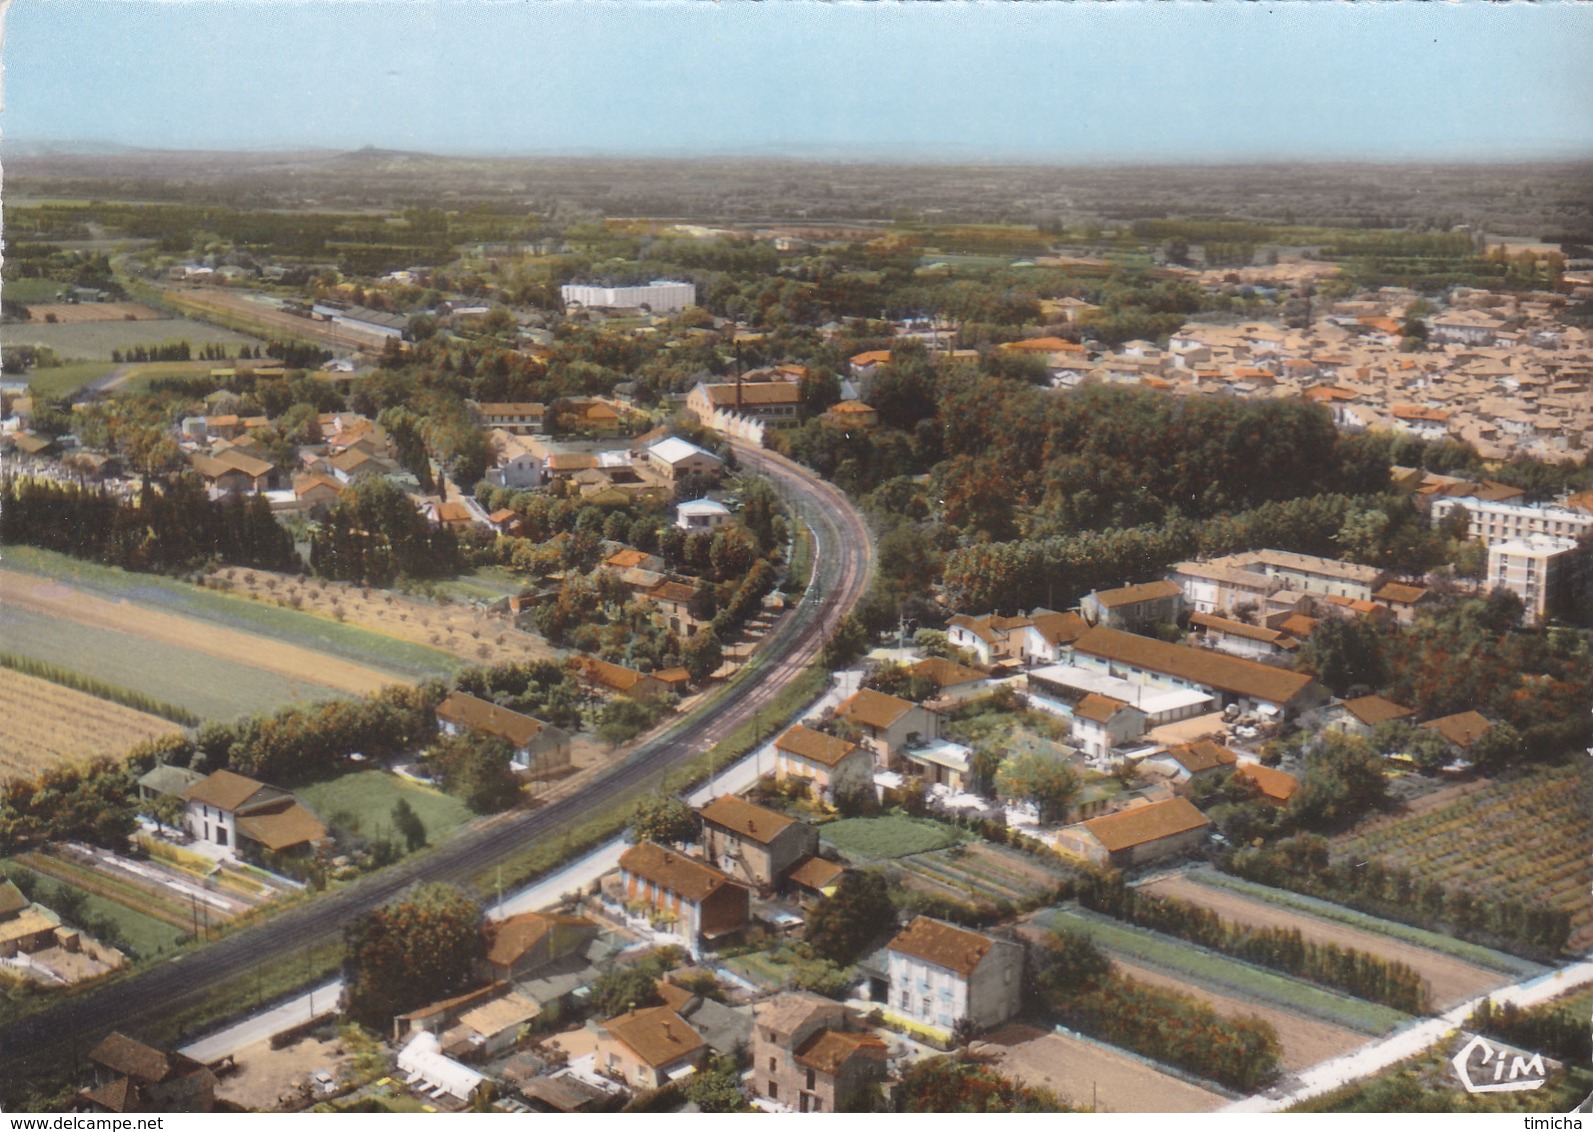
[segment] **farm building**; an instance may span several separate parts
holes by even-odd
[[[1472,710],[1431,720],[1420,725],[1424,729],[1435,731],[1453,747],[1463,752],[1492,727],[1492,723],[1479,712]]]
[[[1095,865],[1126,868],[1180,856],[1197,848],[1203,843],[1210,825],[1210,820],[1185,798],[1177,797],[1168,800],[1134,807],[1061,830],[1060,848],[1083,857]]]
[[[534,777],[545,777],[568,770],[571,764],[571,737],[560,728],[471,695],[456,691],[449,694],[437,707],[439,727],[443,734],[455,735],[467,730],[478,731],[504,740],[513,750],[513,767]]]
[[[1243,763],[1235,771],[1235,777],[1253,782],[1257,787],[1260,801],[1277,809],[1287,805],[1299,788],[1298,778],[1286,772],[1252,763]]]
[[[715,500],[701,499],[678,504],[676,508],[676,526],[689,532],[709,531],[731,522],[731,514],[728,508]]]
[[[1090,624],[1132,631],[1166,623],[1176,623],[1183,607],[1183,592],[1177,584],[1169,581],[1156,581],[1116,589],[1092,592],[1080,600],[1079,613]]]
[[[591,685],[626,695],[633,699],[644,700],[664,695],[668,688],[654,676],[585,655],[572,658],[570,665],[580,679]]]
[[[186,825],[192,838],[233,856],[254,857],[265,851],[280,853],[312,850],[328,839],[325,825],[290,793],[223,769],[186,788],[181,795],[186,804]]]
[[[665,479],[672,482],[684,476],[694,474],[718,479],[723,473],[724,465],[720,458],[696,445],[677,437],[670,437],[649,446],[646,450],[646,458],[649,466]]]
[[[210,1112],[214,1108],[217,1079],[212,1069],[180,1053],[164,1051],[114,1031],[88,1053],[93,1085],[78,1092],[78,1102],[88,1112]]]

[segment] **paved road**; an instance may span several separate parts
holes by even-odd
[[[11,1080],[75,1064],[109,1030],[123,1030],[138,1035],[149,1020],[186,1011],[200,1003],[215,984],[246,975],[258,966],[337,941],[344,925],[357,914],[385,903],[416,882],[466,883],[535,841],[553,839],[589,817],[602,814],[751,720],[816,657],[827,635],[866,591],[872,574],[872,549],[866,526],[844,494],[797,465],[774,454],[736,444],[743,465],[769,476],[815,534],[814,576],[806,600],[774,631],[740,680],[580,792],[534,810],[519,810],[471,823],[433,849],[211,945],[93,991],[65,999],[48,1010],[0,1029],[0,1063]]]

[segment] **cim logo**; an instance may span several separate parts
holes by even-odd
[[[1546,1084],[1550,1070],[1559,1068],[1559,1063],[1545,1060],[1541,1054],[1531,1054],[1497,1043],[1490,1042],[1480,1035],[1471,1035],[1452,1059],[1452,1065],[1466,1091],[1477,1094],[1534,1090]]]

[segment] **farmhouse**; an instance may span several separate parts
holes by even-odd
[[[899,763],[901,754],[909,744],[936,737],[938,716],[918,704],[864,687],[837,708],[837,716],[857,728],[865,745],[873,750],[880,765],[886,769],[894,769]]]
[[[1283,771],[1253,763],[1242,763],[1234,771],[1236,778],[1253,782],[1257,788],[1259,801],[1276,808],[1285,807],[1298,790],[1300,783],[1296,777]]]
[[[593,657],[583,655],[572,659],[569,664],[579,678],[591,685],[622,694],[638,700],[653,699],[666,693],[667,689],[656,677]]]
[[[114,1031],[88,1053],[93,1085],[78,1092],[78,1100],[87,1111],[119,1113],[142,1112],[211,1112],[215,1106],[216,1076],[208,1067],[182,1054],[166,1052]]]
[[[453,691],[438,705],[437,714],[440,730],[447,735],[456,735],[468,729],[503,739],[512,749],[514,767],[535,777],[545,777],[568,770],[571,764],[571,741],[568,733],[554,726],[466,693]]]
[[[1176,797],[1169,800],[1133,807],[1062,830],[1059,847],[1078,854],[1097,866],[1127,868],[1156,862],[1185,854],[1199,847],[1205,839],[1211,821],[1186,798]]]
[[[1478,711],[1471,710],[1431,720],[1420,725],[1424,729],[1435,731],[1453,748],[1464,751],[1491,729],[1492,723]]]
[[[290,793],[223,769],[186,788],[181,795],[186,804],[185,821],[192,838],[234,856],[253,857],[265,851],[278,853],[311,851],[327,840],[326,827]]]
[[[1404,707],[1377,695],[1367,695],[1343,701],[1326,712],[1328,728],[1362,736],[1370,735],[1373,728],[1382,723],[1408,720],[1416,714],[1412,709]]]
[[[716,868],[650,842],[644,842],[627,849],[620,859],[620,880],[625,900],[644,902],[664,924],[673,919],[673,929],[695,954],[706,944],[739,933],[747,923],[749,911],[749,891]]]
[[[1023,946],[1008,940],[1001,940],[920,915],[886,947],[889,982],[888,1010],[909,1022],[947,1037],[959,1020],[966,1019],[980,1030],[995,1026],[1015,1016],[1022,1006]]]
[[[843,795],[869,788],[872,782],[873,758],[871,752],[855,743],[798,724],[787,730],[775,743],[775,774],[778,779],[796,778],[807,779],[823,801],[832,801],[836,795]]]
[[[1111,590],[1092,592],[1080,601],[1079,613],[1090,624],[1126,630],[1138,630],[1161,624],[1176,623],[1182,610],[1183,592],[1175,582],[1156,581]]]
[[[706,498],[677,504],[675,526],[689,532],[710,531],[731,521],[731,513],[724,504]]]
[[[701,845],[706,860],[732,878],[766,893],[772,890],[796,864],[816,851],[818,838],[815,830],[805,822],[726,793],[699,809],[702,825]]]
[[[875,1034],[859,1027],[851,1013],[841,1004],[809,992],[787,992],[756,1005],[752,1052],[754,1091],[762,1098],[798,1112],[834,1112],[850,1110],[871,1084],[883,1081],[887,1060],[887,1045]]]

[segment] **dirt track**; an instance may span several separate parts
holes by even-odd
[[[1367,1035],[1290,1012],[1284,1009],[1226,996],[1203,987],[1193,987],[1188,983],[1155,970],[1134,965],[1114,955],[1113,964],[1124,974],[1140,982],[1198,996],[1223,1017],[1255,1016],[1271,1024],[1276,1032],[1282,1049],[1282,1064],[1286,1070],[1294,1071],[1311,1066],[1357,1048],[1371,1040]]]
[[[143,608],[124,601],[110,601],[65,584],[0,569],[0,594],[5,604],[98,628],[137,636],[347,692],[365,695],[402,680],[398,677],[321,653],[245,632],[215,626],[205,622]]]
[[[1228,1100],[1219,1094],[1196,1087],[1117,1052],[1073,1037],[1022,1025],[1008,1025],[977,1045],[977,1053],[997,1056],[996,1069],[1031,1086],[1049,1089],[1074,1107],[1089,1107],[1093,1102],[1098,1112],[1207,1112],[1222,1107]]]
[[[1297,913],[1262,902],[1174,876],[1143,886],[1146,892],[1182,899],[1208,907],[1226,919],[1258,927],[1298,928],[1305,940],[1361,950],[1406,964],[1420,973],[1430,985],[1433,1010],[1442,1011],[1510,981],[1509,977],[1410,943]]]

